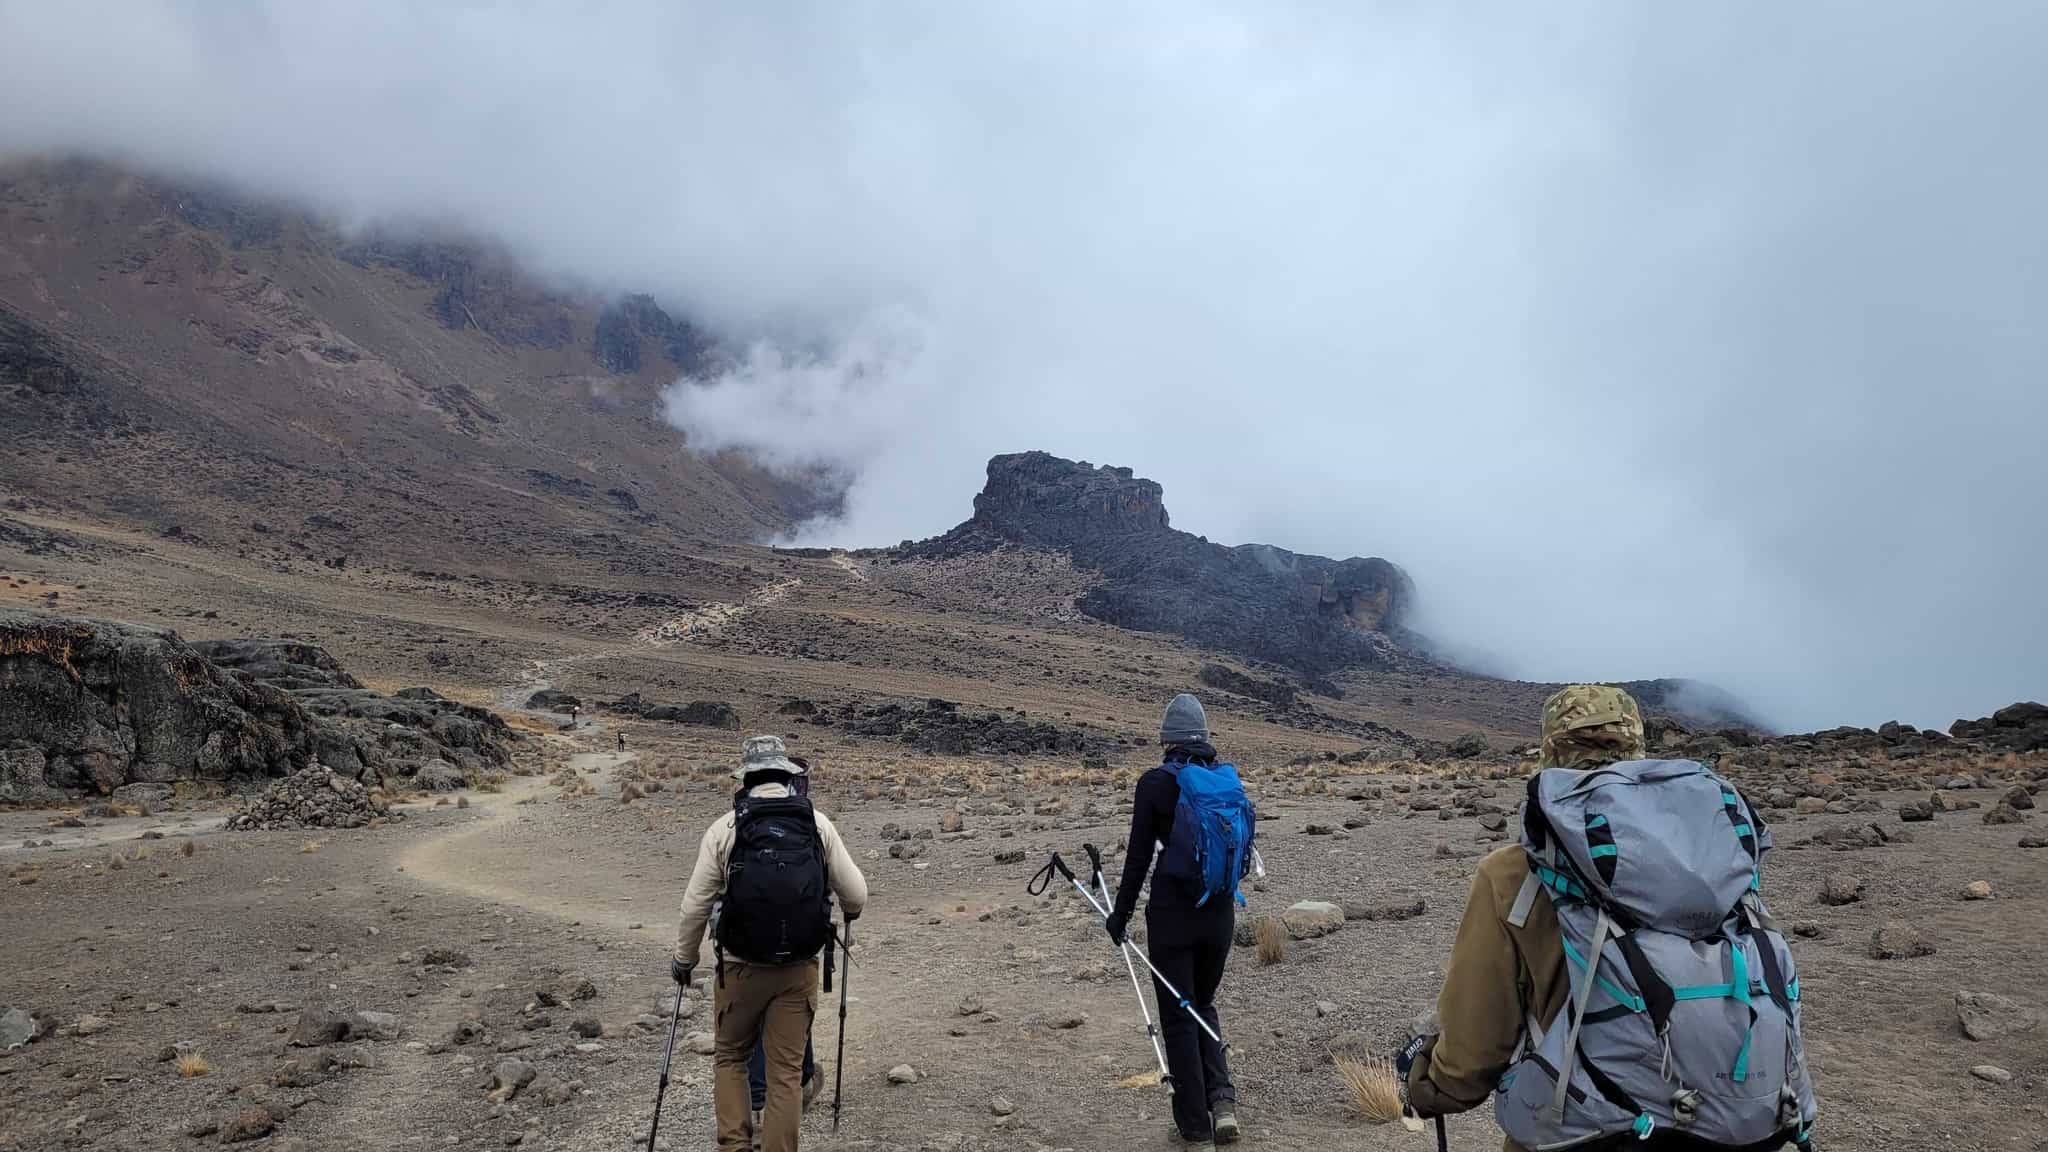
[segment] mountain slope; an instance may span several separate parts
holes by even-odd
[[[684,371],[701,371],[717,353],[712,340],[641,297],[612,304],[545,291],[486,249],[384,237],[349,238],[303,215],[80,162],[35,161],[0,165],[0,406],[14,448],[0,463],[6,494],[228,544],[484,573],[575,567],[600,550],[635,568],[695,541],[757,539],[785,529],[829,504],[830,496],[772,477],[737,457],[699,458],[656,413],[659,391]]]

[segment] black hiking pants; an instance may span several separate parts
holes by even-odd
[[[1221,982],[1233,942],[1234,910],[1229,898],[1219,897],[1202,906],[1155,900],[1147,907],[1148,955],[1157,969],[1187,997],[1190,1003],[1219,1035],[1222,1031],[1213,1000]],[[1154,987],[1162,1038],[1173,1083],[1172,1111],[1179,1133],[1190,1142],[1213,1137],[1211,1110],[1216,1101],[1236,1100],[1223,1047],[1209,1037],[1155,978]]]

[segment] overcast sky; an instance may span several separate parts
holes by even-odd
[[[1397,560],[1420,585],[1426,631],[1534,679],[1703,676],[1747,696],[1784,726],[1953,720],[2048,690],[2048,148],[2048,6],[2036,3],[1334,4],[446,4],[132,0],[117,7],[0,0],[0,151],[82,148],[302,198],[350,221],[438,218],[507,240],[549,273],[606,288],[646,289],[760,345],[731,379],[677,389],[669,410],[702,443],[744,445],[791,466],[830,463],[858,471],[848,518],[811,535],[854,545],[932,534],[965,517],[989,454],[1031,448],[1130,466],[1164,483],[1176,524],[1220,540]]]

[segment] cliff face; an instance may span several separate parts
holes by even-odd
[[[1019,546],[1068,551],[1077,566],[1099,571],[1105,579],[1078,602],[1081,612],[1119,627],[1178,635],[1214,649],[1278,663],[1315,675],[1354,665],[1385,666],[1399,657],[1396,635],[1414,591],[1402,569],[1382,558],[1333,560],[1264,545],[1226,547],[1171,528],[1161,486],[1124,468],[1094,466],[1037,452],[997,456],[988,465],[986,486],[974,502],[975,517],[945,535],[902,550],[908,556],[941,557]]]

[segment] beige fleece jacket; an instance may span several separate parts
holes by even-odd
[[[681,905],[679,929],[673,955],[685,967],[697,966],[713,906],[726,890],[728,875],[728,858],[735,839],[736,815],[727,811],[706,831]],[[868,885],[831,821],[823,813],[813,812],[826,858],[827,878],[844,916],[852,919],[862,913],[868,898]],[[772,782],[749,789],[750,796],[768,799],[781,798],[792,794],[787,785]],[[742,963],[736,957],[726,956],[727,964]]]

